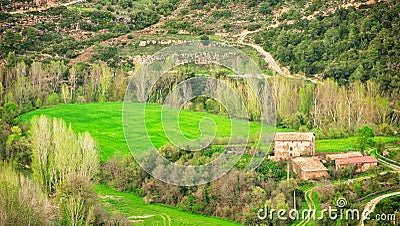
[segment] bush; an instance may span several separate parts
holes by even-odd
[[[189,11],[187,8],[184,8],[180,10],[179,14],[182,16],[187,15]]]
[[[386,123],[382,123],[379,128],[379,130],[383,135],[387,135],[389,136],[393,135],[393,129]]]
[[[96,195],[95,195],[93,187],[89,179],[84,176],[79,175],[75,174],[71,174],[65,182],[61,186],[57,191],[56,200],[59,202],[61,209],[63,215],[62,224],[69,225],[82,225],[86,223],[90,224],[95,222],[94,208]]]
[[[224,23],[226,24],[223,24],[223,28],[228,32],[230,31],[231,27],[232,26],[228,23]]]
[[[49,224],[48,220],[51,219],[51,208],[49,208],[50,204],[45,194],[41,191],[40,187],[29,179],[16,172],[10,164],[0,162],[0,225],[45,225]]]
[[[254,31],[262,27],[261,26],[260,24],[250,24],[249,26],[248,24],[247,30],[252,31]]]
[[[135,160],[132,155],[121,157],[117,151],[115,156],[110,159],[102,166],[101,175],[103,182],[110,186],[115,188],[120,191],[127,191],[136,193],[138,195],[142,195],[141,188],[143,183],[145,179],[149,177],[147,173],[139,166]]]
[[[53,93],[49,95],[46,100],[46,105],[56,105],[60,103],[61,102],[60,99],[59,95],[57,93]]]
[[[200,40],[205,41],[209,40],[209,37],[206,35],[201,35],[200,38]]]

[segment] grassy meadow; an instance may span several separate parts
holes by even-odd
[[[102,162],[113,156],[116,151],[125,154],[129,153],[129,149],[126,143],[122,123],[122,103],[91,103],[89,104],[77,104],[59,105],[49,108],[37,110],[24,115],[19,119],[23,122],[27,121],[35,116],[45,115],[62,119],[71,125],[74,131],[79,132],[83,132],[88,131],[95,139],[98,143],[101,151],[100,155]],[[229,118],[222,116],[200,112],[187,111],[183,110],[179,115],[180,119],[179,124],[183,135],[190,139],[195,139],[200,137],[201,133],[199,126],[199,122],[205,118],[210,118],[215,122],[217,138],[225,138],[230,137],[231,131],[231,122]],[[151,139],[155,147],[158,148],[167,143],[168,139],[164,133],[161,121],[161,106],[153,104],[146,104],[146,126],[148,135]],[[141,144],[146,142],[146,136],[144,136],[142,129],[138,127],[137,131],[133,131],[137,141],[136,147],[145,149],[147,146]],[[261,126],[255,123],[250,123],[250,135],[255,135],[259,133]],[[131,117],[141,119],[140,113],[143,109],[143,104],[138,104],[133,108],[137,108],[137,114]],[[239,123],[239,126],[244,126]]]
[[[108,103],[70,104],[56,106],[33,111],[21,116],[20,121],[25,122],[35,116],[44,114],[52,117],[61,118],[71,125],[74,131],[79,132],[83,132],[87,131],[95,138],[99,145],[101,152],[100,154],[102,162],[113,156],[117,150],[122,154],[129,154],[129,149],[126,143],[122,123],[122,103],[118,102]],[[199,122],[205,118],[210,118],[215,122],[216,128],[216,138],[223,138],[230,137],[231,131],[231,122],[229,118],[222,116],[200,112],[196,112],[183,110],[180,114],[180,128],[185,136],[190,139],[197,139],[201,134],[199,127]],[[169,141],[163,130],[161,120],[161,106],[154,104],[146,104],[146,126],[148,134],[156,148],[160,147]],[[356,136],[347,138],[333,139],[320,139],[316,140],[316,152],[341,152],[354,150],[357,140]],[[146,138],[139,127],[138,131],[134,131],[137,135],[137,147],[145,149],[148,146],[140,146]],[[258,134],[261,128],[260,124],[254,123],[250,123],[250,136],[254,136]],[[400,140],[398,137],[375,137],[376,141],[380,140],[383,143],[387,143]],[[133,109],[137,108],[137,114],[133,117],[141,118],[140,112],[144,106],[138,103]],[[276,131],[294,131],[292,130],[277,128]]]
[[[145,204],[142,198],[130,193],[120,192],[117,191],[104,185],[98,185],[95,189],[97,194],[99,195],[108,211],[114,212],[117,211],[123,213],[140,225],[239,225],[238,223],[217,218],[198,215],[187,213],[174,208],[159,204]]]

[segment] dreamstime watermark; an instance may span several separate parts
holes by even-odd
[[[204,184],[219,178],[231,169],[239,160],[244,153],[250,134],[250,127],[249,120],[255,113],[260,120],[261,129],[257,138],[257,146],[250,163],[249,170],[253,170],[260,165],[265,157],[273,139],[276,118],[273,96],[264,75],[252,59],[236,48],[222,43],[209,41],[193,41],[168,47],[156,53],[136,69],[125,94],[122,114],[124,134],[129,148],[135,159],[143,169],[154,177],[167,183],[184,186],[188,186]],[[198,128],[194,127],[190,129],[199,131],[201,135],[196,139],[189,139],[182,130],[180,118],[182,109],[194,99],[199,97],[203,97],[214,100],[222,106],[230,119],[230,140],[226,145],[236,147],[231,151],[224,151],[209,163],[201,165],[183,165],[170,161],[157,151],[160,141],[156,138],[164,135],[168,142],[180,149],[188,151],[197,151],[205,149],[215,140],[217,132],[217,123],[210,117],[205,117],[198,123]],[[179,75],[176,71],[177,66],[190,64],[211,64],[223,66],[234,73],[233,79],[240,79],[240,86],[235,88],[229,81],[217,79],[211,76],[191,76],[183,81],[171,79]],[[154,122],[161,122],[162,132],[153,130]],[[153,103],[163,103],[160,111],[155,110]],[[166,96],[164,87],[172,84],[172,88]],[[256,108],[250,112],[248,108]],[[240,92],[246,89],[246,93]],[[148,114],[152,114],[151,119]]]
[[[316,209],[309,209],[297,210],[296,208],[287,210],[288,209],[269,209],[267,205],[264,206],[264,208],[259,209],[257,213],[257,218],[261,220],[265,220],[267,219],[271,220],[276,219],[280,220],[285,221],[289,219],[294,221],[297,220],[304,220],[308,219],[313,220],[321,220],[325,218],[332,220],[356,220],[358,221],[363,220],[386,221],[394,223],[396,222],[396,215],[393,213],[384,213],[376,214],[372,219],[371,214],[374,212],[366,208],[361,212],[357,209],[346,208],[347,206],[347,200],[344,198],[338,198],[336,202],[336,207],[329,206],[328,208],[320,210],[318,215]]]

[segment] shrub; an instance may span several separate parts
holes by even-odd
[[[49,95],[46,100],[46,105],[55,105],[60,103],[60,98],[58,94],[57,93],[53,93]]]
[[[67,180],[63,182],[60,188],[58,189],[56,199],[60,205],[61,209],[63,215],[62,224],[69,225],[82,225],[85,223],[89,224],[94,223],[95,219],[94,211],[95,199],[96,198],[93,187],[91,183],[87,177],[81,175],[75,174],[70,174]]]
[[[52,218],[51,208],[49,208],[50,204],[45,195],[41,190],[39,186],[26,177],[19,174],[15,170],[9,163],[0,163],[0,225],[44,225],[49,224],[48,220]]]
[[[205,41],[209,40],[209,37],[206,35],[201,35],[200,38],[200,40]]]
[[[226,24],[223,24],[223,28],[228,32],[230,31],[231,27],[232,26],[228,23],[224,23]]]
[[[393,129],[386,123],[382,123],[379,128],[379,131],[384,135],[393,135]]]
[[[187,15],[189,11],[187,8],[184,8],[180,10],[179,14],[182,16]]]

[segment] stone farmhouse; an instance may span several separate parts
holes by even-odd
[[[328,170],[320,161],[317,157],[298,157],[291,160],[292,164],[292,168],[293,170],[301,179],[306,180],[315,179],[323,177],[329,178]]]
[[[289,159],[293,157],[306,156],[313,156],[315,153],[315,134],[311,132],[304,133],[292,132],[277,132],[274,138],[274,142],[272,148],[275,156],[270,156],[270,160],[277,161]]]
[[[341,159],[336,159],[335,162],[335,166],[336,170],[340,170],[349,165],[355,165],[356,167],[356,172],[363,172],[370,168],[370,167],[377,166],[377,159],[373,156],[363,156],[359,157],[352,157]]]

